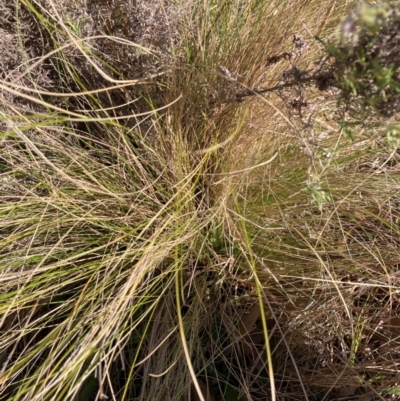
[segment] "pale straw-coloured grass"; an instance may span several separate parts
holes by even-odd
[[[386,149],[379,127],[348,141],[332,117],[336,108],[334,94],[309,93],[314,125],[308,130],[276,95],[251,96],[243,102],[231,101],[239,90],[274,84],[289,66],[284,59],[266,69],[267,57],[292,50],[294,35],[301,35],[309,46],[297,62],[307,67],[324,51],[312,36],[331,36],[350,3],[345,1],[240,1],[160,2],[158,10],[173,13],[173,38],[170,47],[97,33],[94,26],[66,20],[64,9],[54,2],[24,1],[15,19],[22,25],[27,18],[43,36],[43,55],[29,61],[11,78],[2,78],[2,124],[0,156],[0,237],[1,279],[0,397],[11,400],[198,400],[319,399],[356,396],[368,390],[377,392],[394,382],[396,363],[393,320],[383,326],[378,339],[371,342],[379,322],[396,303],[398,255],[397,175],[366,167],[397,156]],[[312,200],[311,184],[322,186],[331,196],[320,208]],[[50,87],[35,83],[46,67],[56,74]],[[115,66],[102,53],[102,42],[115,50]],[[125,57],[138,67],[118,74]],[[377,341],[378,351],[365,352]],[[150,68],[143,73],[139,62]]]

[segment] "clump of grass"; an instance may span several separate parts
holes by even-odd
[[[236,93],[277,81],[296,62],[307,67],[325,51],[312,36],[329,34],[346,12],[344,1],[300,3],[241,1],[178,3],[167,8],[175,27],[169,46],[131,42],[133,33],[105,22],[111,31],[96,38],[84,37],[93,32],[92,21],[71,20],[51,2],[24,1],[13,18],[22,28],[27,20],[43,37],[44,54],[36,62],[26,57],[25,69],[11,79],[3,75],[2,130],[0,156],[0,248],[2,289],[0,366],[1,398],[12,400],[176,400],[334,399],[375,393],[382,397],[396,394],[398,325],[397,317],[398,211],[397,149],[389,146],[379,119],[366,133],[356,125],[352,143],[334,117],[337,110],[335,93],[306,92],[311,108],[298,113],[287,105],[287,93],[252,96],[238,103]],[[293,35],[302,35],[309,49],[265,66],[272,55],[292,52]],[[125,55],[133,67],[123,71],[123,59],[104,56],[106,49]],[[37,80],[46,70],[53,79],[44,89]],[[30,33],[20,28],[21,52]],[[108,10],[112,17],[122,9],[135,11],[118,1],[118,11]]]

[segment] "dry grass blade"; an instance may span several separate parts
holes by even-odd
[[[361,120],[351,105],[337,103],[340,86],[326,73],[332,66],[326,46],[314,37],[338,41],[341,20],[348,12],[348,1],[158,0],[153,2],[122,0],[18,0],[0,3],[0,234],[0,400],[19,401],[148,401],[240,401],[305,399],[315,401],[345,399],[396,399],[399,395],[400,284],[399,279],[400,160],[398,126],[395,120],[397,69],[387,67],[369,78],[386,89],[363,107],[378,107],[386,95],[395,94],[388,123],[371,113]],[[396,59],[397,53],[386,52],[388,28],[376,30],[377,21],[396,25],[400,13],[389,5],[357,8],[346,21],[347,45],[358,50],[363,29],[379,32],[379,55]],[[355,75],[349,98],[359,89]],[[360,26],[347,25],[358,17]],[[355,120],[342,122],[343,113]]]

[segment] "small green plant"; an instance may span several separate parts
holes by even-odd
[[[400,77],[399,73],[400,59],[397,49],[400,44],[400,39],[398,34],[400,27],[400,10],[398,6],[380,3],[376,5],[368,5],[364,4],[353,13],[342,25],[342,40],[338,45],[331,44],[325,48],[335,60],[330,69],[336,77],[336,81],[341,90],[340,98],[348,111],[354,114],[358,111],[368,115],[371,110],[383,116],[391,116],[400,110]]]
[[[321,183],[317,181],[310,184],[305,188],[304,187],[303,191],[308,193],[310,197],[310,203],[312,204],[316,204],[319,210],[322,211],[324,204],[331,202],[331,196],[329,195],[329,191],[323,188],[322,189]]]
[[[66,20],[66,24],[71,28],[73,33],[78,37],[82,37],[82,30],[83,24],[89,19],[87,18],[80,18],[74,19],[67,15]]]

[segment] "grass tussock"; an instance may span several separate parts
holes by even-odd
[[[155,1],[151,8],[143,1],[20,0],[0,6],[4,19],[0,24],[1,56],[0,163],[0,399],[13,401],[66,400],[173,400],[192,401],[397,399],[399,392],[399,207],[398,150],[388,145],[381,121],[370,116],[368,130],[357,124],[350,130],[338,124],[335,91],[318,91],[310,87],[300,92],[294,87],[264,95],[255,93],[238,102],[237,93],[282,83],[293,65],[311,69],[325,50],[314,37],[333,38],[350,5],[344,1],[238,1]],[[291,54],[271,62],[267,61],[278,54]]]

